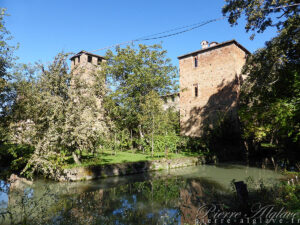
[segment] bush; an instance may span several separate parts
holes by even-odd
[[[34,151],[33,147],[28,145],[14,144],[5,144],[5,143],[0,146],[0,162],[3,167],[9,167],[9,169],[13,172],[19,172],[24,168]]]
[[[174,133],[173,132],[165,135],[156,135],[154,138],[154,147],[156,152],[165,152],[166,155],[166,157],[169,152],[177,152],[177,147],[180,141],[180,137]]]

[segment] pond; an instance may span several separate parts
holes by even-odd
[[[0,224],[16,224],[22,222],[22,224],[140,224],[195,224],[196,218],[208,219],[207,215],[198,209],[205,204],[231,204],[236,195],[233,191],[232,181],[248,181],[253,187],[261,185],[273,185],[279,181],[281,175],[271,170],[257,168],[231,164],[221,164],[219,165],[204,165],[143,174],[120,177],[115,177],[92,181],[86,181],[70,183],[58,183],[41,180],[34,181],[31,186],[21,185],[11,187],[1,182],[2,189],[0,193]]]

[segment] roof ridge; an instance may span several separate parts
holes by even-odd
[[[251,54],[249,50],[248,50],[238,42],[234,39],[230,39],[232,40],[225,41],[217,44],[213,46],[208,47],[204,49],[202,49],[192,52],[176,57],[179,59],[181,59],[188,56],[195,54],[204,52],[212,50],[223,46],[224,45],[233,43],[235,44],[248,54]]]
[[[88,52],[84,50],[81,50],[81,51],[77,53],[71,57],[70,58],[71,61],[72,59],[79,56],[84,53],[88,55],[89,55],[102,58],[103,59],[105,59],[105,57],[103,56]]]

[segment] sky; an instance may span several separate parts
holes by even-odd
[[[32,63],[39,61],[46,63],[51,61],[60,51],[77,53],[82,50],[91,51],[135,39],[142,36],[149,35],[167,30],[208,20],[221,17],[221,11],[225,0],[153,0],[149,1],[135,0],[117,0],[113,1],[89,0],[0,0],[0,7],[6,8],[9,15],[6,19],[6,26],[14,38],[12,43],[20,43],[20,48],[16,53],[21,63]],[[147,45],[159,43],[168,51],[167,55],[174,65],[178,66],[178,56],[201,49],[201,40],[223,42],[234,38],[251,52],[264,46],[264,43],[276,35],[276,30],[269,29],[262,34],[258,34],[254,40],[250,40],[251,33],[245,33],[245,20],[240,20],[238,26],[231,27],[226,19],[211,23],[189,32],[159,40],[139,42]],[[105,50],[93,53],[105,56]]]

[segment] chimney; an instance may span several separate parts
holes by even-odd
[[[204,39],[201,43],[202,49],[205,49],[209,47],[209,42],[205,40]]]
[[[216,41],[210,43],[210,47],[212,47],[218,44],[218,42],[214,42]]]

